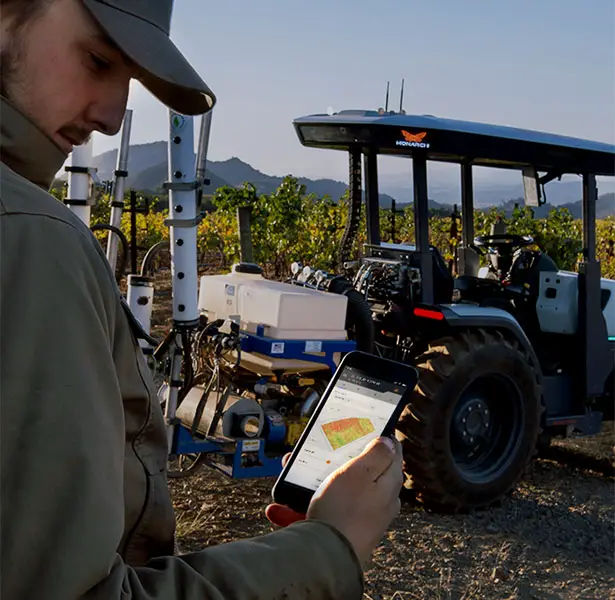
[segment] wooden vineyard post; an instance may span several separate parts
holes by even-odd
[[[237,208],[237,218],[239,238],[240,248],[240,261],[251,263],[253,262],[253,253],[251,239],[251,212],[249,206],[241,206]]]

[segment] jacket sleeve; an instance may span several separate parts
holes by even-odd
[[[124,465],[125,429],[121,394],[112,352],[116,319],[125,318],[101,257],[85,234],[71,225],[47,217],[4,214],[0,220],[0,388],[1,546],[2,598],[73,599],[191,600],[280,598],[361,599],[363,586],[363,572],[350,545],[336,530],[321,522],[303,522],[258,538],[215,546],[188,555],[157,558],[141,568],[126,565],[116,551],[124,530]]]

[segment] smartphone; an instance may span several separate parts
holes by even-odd
[[[392,436],[401,413],[408,402],[420,376],[414,367],[358,351],[354,351],[345,355],[334,374],[282,472],[273,487],[272,494],[274,502],[287,506],[300,513],[306,513],[312,496],[320,485],[333,471],[361,453],[370,441],[381,436]]]

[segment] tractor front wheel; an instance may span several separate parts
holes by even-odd
[[[499,500],[518,483],[535,454],[542,412],[541,390],[528,356],[516,342],[506,338],[501,333],[475,330],[434,341],[416,363],[421,377],[411,401],[400,418],[397,437],[403,444],[406,485],[425,506],[443,512],[456,512],[486,507]]]

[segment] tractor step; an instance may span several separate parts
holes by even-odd
[[[585,414],[573,416],[559,416],[546,419],[546,425],[547,429],[552,428],[565,428],[568,436],[574,431],[584,435],[594,435],[600,432],[603,416],[601,412],[595,411],[590,411]]]

